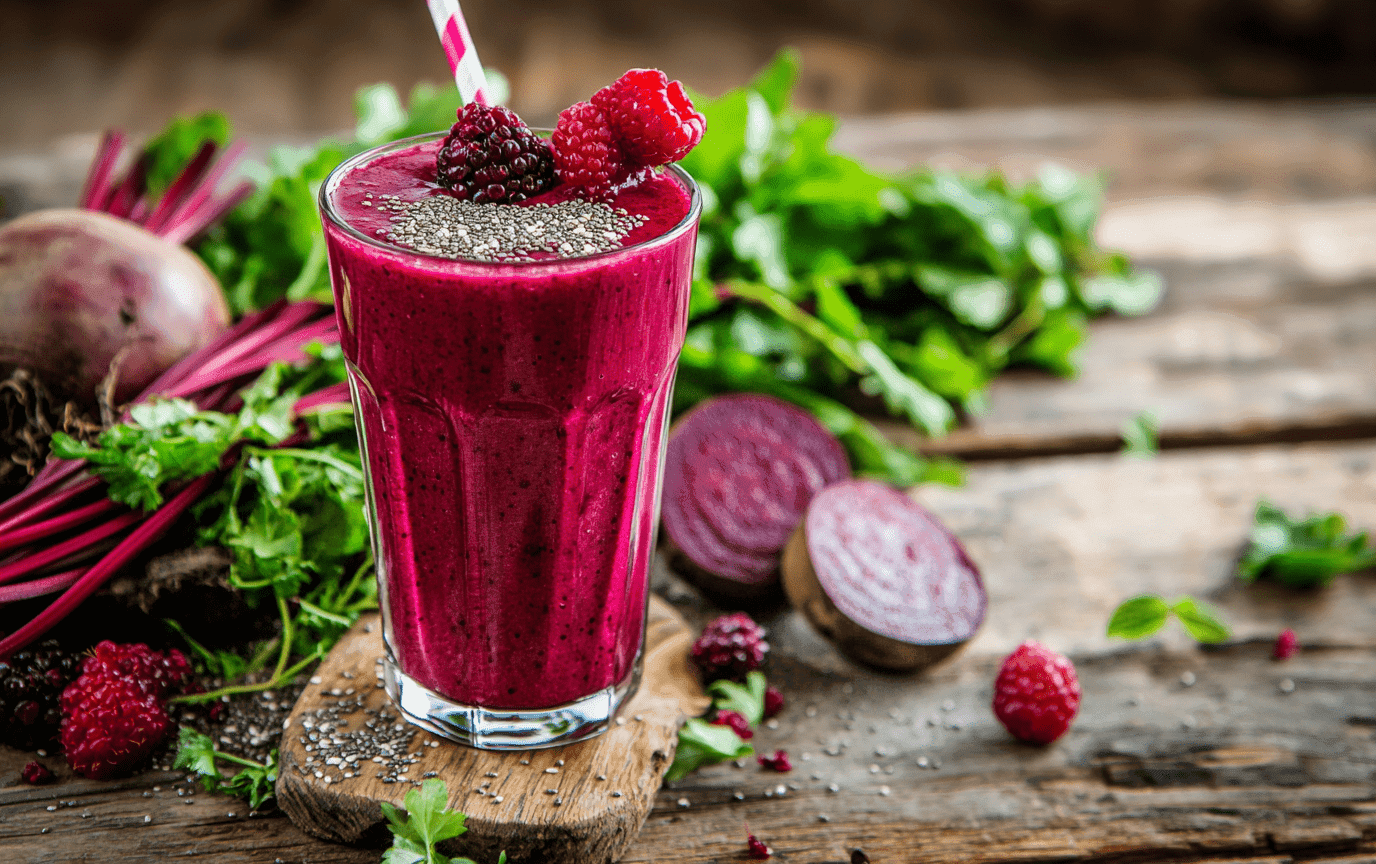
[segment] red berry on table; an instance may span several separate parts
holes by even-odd
[[[742,740],[749,740],[754,736],[747,719],[738,712],[727,710],[718,712],[711,724],[730,727]]]
[[[692,659],[709,681],[724,678],[739,680],[762,664],[769,649],[765,631],[745,613],[735,613],[722,616],[709,623],[691,649]]]
[[[81,675],[61,693],[62,718],[60,735],[68,763],[80,774],[91,779],[105,779],[129,772],[150,755],[173,725],[165,709],[164,698],[184,688],[191,666],[179,651],[156,652],[141,644],[118,645],[105,640],[97,645],[92,655],[82,662]]]
[[[436,157],[437,183],[453,192],[456,198],[477,203],[516,203],[548,190],[555,185],[554,161],[549,146],[514,113],[503,107],[469,103],[458,110],[457,119],[446,136]]]
[[[560,180],[566,184],[586,187],[594,194],[603,193],[626,174],[625,158],[602,111],[590,103],[582,102],[569,107],[560,114],[552,139],[553,156]]]
[[[41,763],[36,761],[30,761],[25,765],[21,771],[21,780],[32,785],[40,785],[48,783],[55,779],[54,774],[45,766]]]
[[[766,719],[774,717],[782,711],[785,705],[785,701],[782,692],[775,687],[771,685],[766,688],[764,696],[764,710],[763,715]]]
[[[661,165],[681,159],[700,141],[705,130],[705,117],[695,110],[679,81],[670,81],[662,71],[655,69],[631,69],[615,82],[594,94],[591,100],[605,115],[630,163],[637,167]]]
[[[747,823],[746,827],[747,833],[747,847],[749,858],[756,860],[768,860],[772,855],[772,849],[757,838],[754,834],[750,832]]]
[[[1280,633],[1276,641],[1273,652],[1274,659],[1281,660],[1287,659],[1295,654],[1298,649],[1297,637],[1295,633],[1292,629],[1287,628]]]
[[[1073,665],[1068,659],[1033,640],[1027,640],[1005,659],[994,685],[993,711],[995,715],[1014,737],[1027,743],[1047,744],[1059,738],[1069,727],[1078,710],[1081,693]]]
[[[785,750],[779,749],[771,756],[767,756],[762,754],[757,756],[757,761],[761,766],[780,773],[785,773],[792,770],[791,762],[787,753]]]

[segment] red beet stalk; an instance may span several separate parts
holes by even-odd
[[[0,596],[0,604],[63,590],[55,602],[17,631],[0,640],[0,658],[38,638],[161,535],[210,488],[219,471],[194,479],[151,515],[130,510],[103,497],[92,503],[87,494],[105,487],[101,480],[87,471],[84,462],[52,459],[25,490],[0,506],[0,552],[15,551],[0,566],[0,584]],[[273,362],[305,360],[304,348],[312,342],[330,343],[339,341],[335,319],[328,306],[310,302],[280,303],[247,317],[210,345],[169,369],[139,399],[181,395],[204,409],[225,411],[239,402],[238,391]],[[321,406],[348,402],[347,385],[334,383],[299,399],[297,414],[318,410]],[[124,537],[92,566],[48,575],[43,570],[86,553],[120,535]],[[55,544],[43,545],[45,539],[78,528],[80,532]]]
[[[253,191],[252,183],[240,183],[223,195],[216,194],[216,188],[242,157],[245,147],[240,141],[232,145],[214,162],[218,146],[212,141],[206,141],[160,198],[155,200],[146,197],[149,160],[147,152],[140,154],[122,179],[115,180],[114,170],[126,143],[125,135],[116,129],[106,133],[98,149],[80,199],[81,208],[100,211],[129,220],[174,243],[185,243],[219,220]]]

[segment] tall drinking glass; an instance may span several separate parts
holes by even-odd
[[[376,561],[386,647],[385,680],[388,692],[410,721],[452,739],[483,749],[522,749],[574,742],[602,732],[639,684],[649,575],[658,519],[664,447],[675,367],[683,343],[700,198],[692,179],[672,166],[642,190],[630,211],[666,228],[657,236],[589,257],[498,263],[430,256],[387,241],[379,207],[432,194],[437,134],[385,145],[347,160],[328,177],[319,194],[334,292],[366,472],[368,519]]]

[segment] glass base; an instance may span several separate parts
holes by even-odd
[[[401,671],[390,656],[384,658],[384,678],[386,690],[408,721],[442,737],[477,749],[501,751],[535,749],[567,745],[599,736],[609,728],[619,708],[633,696],[640,682],[641,664],[637,662],[632,672],[623,681],[574,702],[544,709],[495,709],[461,704],[448,699],[425,687]]]

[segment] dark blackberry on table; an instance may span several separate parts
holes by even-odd
[[[556,185],[554,160],[547,143],[526,126],[514,113],[503,107],[471,103],[459,109],[457,120],[444,140],[437,157],[437,182],[459,199],[479,203],[516,203],[546,191]]]
[[[55,742],[62,717],[60,696],[66,686],[77,677],[81,659],[81,654],[65,651],[56,640],[48,640],[35,647],[15,653],[7,660],[0,660],[0,743],[20,749],[31,750],[47,746]]]

